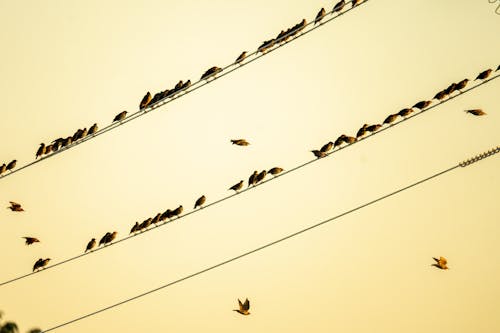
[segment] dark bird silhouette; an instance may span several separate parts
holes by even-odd
[[[9,201],[10,204],[11,205],[6,208],[13,210],[11,211],[19,212],[23,212],[24,210],[21,206],[21,204],[11,201]]]
[[[151,101],[152,99],[151,93],[148,91],[144,97],[142,99],[139,106],[140,110],[141,110],[147,107]]]
[[[344,143],[344,136],[346,136],[342,134],[342,135],[337,138],[334,142],[334,146],[333,148],[343,145],[341,144]]]
[[[167,209],[162,215],[160,218],[161,221],[163,221],[167,219],[167,218],[170,219],[172,218],[172,211],[169,209]]]
[[[202,75],[200,80],[206,79],[206,80],[212,76],[213,76],[222,71],[222,69],[216,66],[209,68],[203,75]]]
[[[368,126],[369,125],[365,124],[357,131],[356,138],[359,138],[365,135],[366,131],[366,129]]]
[[[98,125],[95,123],[89,128],[88,133],[88,135],[92,135],[96,133],[98,129]]]
[[[104,244],[106,244],[110,243],[116,238],[117,234],[117,233],[115,230],[114,232],[108,235],[107,236],[104,241]]]
[[[432,264],[432,266],[436,267],[443,270],[450,269],[447,266],[447,260],[443,257],[441,256],[439,259],[434,257],[433,258],[436,262],[436,264]]]
[[[248,51],[245,51],[241,53],[235,61],[235,63],[239,64],[246,58],[247,52]]]
[[[4,162],[0,167],[0,175],[4,173],[5,171],[6,173],[6,165]]]
[[[267,173],[267,171],[266,170],[262,170],[256,177],[255,182],[256,184],[262,181],[265,177]]]
[[[127,115],[127,111],[123,111],[121,112],[114,117],[113,122],[117,121],[120,122],[124,119],[125,119],[126,115]]]
[[[91,251],[96,245],[96,239],[94,238],[92,238],[88,243],[84,252],[85,254],[87,251]]]
[[[437,93],[436,94],[433,98],[434,99],[440,100],[444,99],[447,95],[446,89],[441,91],[440,91]]]
[[[343,9],[345,5],[345,1],[343,0],[340,1],[336,4],[335,5],[332,11],[332,13],[343,11],[341,10]]]
[[[352,2],[352,8],[353,8],[360,3],[361,0],[352,0],[351,4]]]
[[[44,143],[41,143],[39,148],[38,149],[36,153],[35,159],[36,159],[41,156],[45,154],[46,150],[46,147]]]
[[[243,315],[248,315],[251,313],[249,312],[250,304],[248,298],[247,298],[243,304],[238,298],[239,308],[240,309],[235,309],[232,311],[235,311]]]
[[[426,108],[427,107],[431,104],[431,101],[419,101],[421,102],[417,102],[413,107],[413,108],[417,108],[421,110]]]
[[[256,184],[256,178],[258,174],[258,172],[256,169],[249,178],[248,181],[248,187],[249,187]]]
[[[479,79],[482,80],[483,80],[489,77],[492,71],[492,69],[488,69],[484,71],[479,74],[474,81]]]
[[[43,259],[41,258],[37,260],[33,268],[33,272],[34,271],[41,268],[45,267],[51,259],[49,258]]]
[[[140,226],[140,230],[145,229],[146,229],[151,225],[152,219],[153,218],[148,218],[142,222]]]
[[[344,142],[347,144],[351,144],[357,141],[357,139],[355,137],[349,136],[344,135],[343,138]]]
[[[53,150],[53,145],[51,144],[52,145],[47,145],[45,148],[45,154],[50,154]]]
[[[390,115],[385,119],[383,123],[386,124],[390,124],[394,122],[397,118],[399,114],[395,113],[397,114],[392,114]]]
[[[332,143],[331,141],[327,143],[321,147],[320,151],[324,153],[326,153],[332,149],[333,147],[333,141]]]
[[[107,238],[111,236],[111,233],[109,232],[107,232],[101,239],[99,242],[98,246],[100,246],[106,243]]]
[[[181,204],[180,206],[173,210],[172,212],[172,216],[177,216],[178,218],[180,214],[181,215],[183,211],[183,207]]]
[[[134,232],[138,231],[139,223],[138,224],[137,220],[131,229],[129,234],[136,233]]]
[[[182,89],[184,83],[183,82],[181,79],[175,86],[174,89],[176,92],[180,90],[181,90],[181,87]]]
[[[157,224],[160,220],[162,213],[157,213],[157,215],[154,215],[156,216],[152,219],[151,223],[156,225],[156,222]]]
[[[6,169],[6,170],[11,171],[15,168],[17,161],[18,160],[12,160],[11,162],[7,164]]]
[[[65,147],[71,145],[73,141],[72,136],[67,137],[62,143],[62,146]]]
[[[314,154],[314,156],[318,158],[318,159],[327,156],[327,153],[325,152],[320,151],[322,150],[314,150],[310,151]]]
[[[466,87],[466,86],[469,81],[469,79],[464,79],[462,80],[456,84],[456,90],[461,90]]]
[[[26,245],[30,245],[36,242],[40,242],[37,238],[31,237],[21,237],[25,239],[25,243]]]
[[[239,146],[247,146],[251,143],[247,142],[245,139],[232,139],[230,140],[232,144],[235,144]]]
[[[206,199],[205,195],[202,195],[201,197],[196,200],[194,208],[195,210],[198,207],[202,208],[202,205],[205,203]]]
[[[367,130],[368,131],[372,133],[375,132],[381,128],[383,126],[380,124],[373,124],[375,125],[371,125],[366,128]]]
[[[275,43],[275,39],[269,39],[271,40],[264,41],[258,48],[257,52],[261,52],[264,53],[269,49],[273,47]]]
[[[409,108],[405,108],[401,110],[398,113],[398,115],[402,117],[406,117],[407,116],[413,112],[413,109]]]
[[[457,84],[455,83],[451,83],[453,84],[449,84],[451,85],[449,86],[444,90],[445,94],[446,95],[450,95],[457,90]]]
[[[481,116],[486,115],[486,113],[480,109],[472,109],[470,110],[465,110],[466,113],[469,113],[476,116]]]
[[[322,9],[317,13],[314,23],[314,25],[315,25],[321,21],[324,17],[326,14],[326,12],[324,8],[320,8]]]
[[[182,85],[181,90],[184,90],[190,87],[191,85],[191,80],[189,79]]]
[[[271,174],[271,175],[275,176],[283,171],[284,169],[280,167],[274,167],[270,169],[267,173]]]
[[[243,186],[243,180],[240,181],[240,182],[230,187],[228,190],[235,190],[233,191],[238,192]]]

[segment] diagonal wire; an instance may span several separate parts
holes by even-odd
[[[41,333],[49,332],[103,312],[143,297],[166,288],[207,272],[267,248],[292,238],[352,213],[409,189],[435,178],[443,175],[460,167],[464,167],[500,152],[500,146],[496,146],[495,148],[463,162],[406,186],[389,193],[337,215],[305,228],[254,249],[226,260],[214,265],[196,272],[158,287],[103,308],[44,330]]]
[[[221,74],[215,77],[211,81],[202,79],[195,82],[188,88],[171,97],[166,97],[143,109],[131,114],[120,122],[113,122],[109,125],[99,130],[92,135],[87,136],[75,142],[68,146],[61,148],[57,151],[28,163],[0,176],[0,179],[4,178],[47,159],[57,155],[74,147],[112,130],[146,114],[153,110],[165,105],[198,89],[230,73],[247,65],[260,58],[305,35],[344,14],[352,10],[354,6],[339,13],[332,15],[332,17],[321,22],[317,26],[315,25],[310,29],[306,31],[302,31],[300,34],[293,37],[293,30],[276,40],[276,44],[290,37],[294,38],[283,43],[273,47],[269,50],[260,54],[258,50],[249,54],[242,63],[238,64],[234,62],[222,68]],[[314,23],[314,20],[305,25],[304,29]],[[369,1],[365,0],[355,7],[357,7]],[[331,10],[328,15],[333,13]]]
[[[70,262],[104,249],[132,238],[141,235],[146,232],[157,229],[159,227],[169,224],[187,216],[201,211],[201,209],[197,209],[186,213],[173,220],[159,224],[154,228],[147,229],[140,233],[136,233],[123,238],[103,247],[99,247],[93,251],[80,254],[66,259],[48,266],[42,270],[36,272],[32,272],[1,282],[0,287],[28,277],[63,264]],[[399,121],[386,126],[371,134],[360,138],[354,143],[341,147],[327,154],[325,158],[357,143],[372,137],[404,122],[412,118],[422,114],[436,107],[485,84],[499,77],[500,75],[492,77],[477,84],[461,91],[457,94],[439,102],[419,112],[414,113]],[[203,209],[216,205],[242,193],[251,190],[256,187],[262,185],[275,179],[298,170],[319,160],[315,158],[290,169],[286,170],[279,174],[271,178],[269,178],[251,187],[248,187],[240,191],[204,205]]]

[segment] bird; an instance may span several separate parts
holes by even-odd
[[[74,134],[72,138],[73,143],[74,142],[82,138],[83,134],[83,130],[82,129],[78,129]]]
[[[466,113],[469,113],[476,116],[481,116],[486,115],[486,113],[480,109],[471,109],[469,110],[465,110]]]
[[[41,143],[39,148],[38,149],[36,153],[35,159],[36,159],[41,156],[45,154],[46,150],[46,147],[44,143]]]
[[[456,90],[462,90],[466,86],[469,81],[469,79],[464,79],[460,81],[456,84]]]
[[[352,8],[353,8],[360,3],[360,0],[352,0]]]
[[[326,14],[326,12],[324,8],[320,8],[322,9],[317,13],[314,23],[314,25],[315,25],[321,21],[324,17]]]
[[[271,168],[271,169],[267,171],[267,173],[272,175],[274,176],[282,172],[284,169],[280,167],[275,167]]]
[[[479,79],[483,80],[487,78],[488,78],[492,71],[492,69],[488,69],[484,71],[479,74],[474,81]]]
[[[421,102],[417,102],[413,107],[413,108],[424,109],[430,105],[431,103],[431,101],[419,101]]]
[[[247,146],[251,144],[244,139],[232,139],[230,140],[232,144],[235,144],[239,146]]]
[[[368,126],[369,125],[365,124],[357,131],[356,138],[359,138],[365,135],[366,131],[366,129]]]
[[[99,242],[98,246],[100,246],[106,243],[106,239],[112,234],[109,232],[107,232],[101,239]]]
[[[198,207],[202,208],[201,206],[205,203],[206,199],[205,195],[202,195],[201,197],[196,200],[194,208],[195,210]]]
[[[191,80],[189,79],[182,85],[181,90],[182,90],[186,89],[191,86]]]
[[[497,70],[496,68],[495,72],[500,70],[500,65],[498,65]]]
[[[240,309],[235,309],[232,311],[235,311],[243,315],[248,315],[251,313],[249,312],[250,304],[248,298],[247,298],[243,304],[238,298],[239,308]]]
[[[80,140],[81,139],[87,136],[88,132],[87,128],[85,127],[82,131],[80,136]]]
[[[267,171],[266,170],[262,170],[256,177],[255,182],[256,184],[262,181],[265,177],[267,173]]]
[[[338,137],[334,142],[334,146],[333,148],[340,146],[341,146],[344,141],[344,135],[342,135]]]
[[[114,232],[108,235],[105,240],[104,243],[105,244],[111,243],[116,237],[117,236],[117,232],[115,230]]]
[[[441,256],[439,259],[434,257],[433,258],[436,262],[436,264],[432,264],[432,266],[436,267],[443,270],[450,269],[447,266],[447,260],[443,257]]]
[[[157,213],[157,215],[152,219],[151,223],[156,225],[156,222],[157,224],[160,220],[162,213]]]
[[[207,81],[208,79],[208,78],[222,71],[222,69],[216,66],[214,66],[209,69],[202,75],[200,80],[206,79]]]
[[[9,163],[7,164],[6,169],[7,170],[12,172],[12,169],[15,168],[17,161],[18,160],[13,159],[15,160],[13,160]]]
[[[333,141],[332,143],[331,141],[327,143],[321,147],[320,151],[324,153],[326,153],[332,149],[333,147]]]
[[[176,92],[180,90],[181,89],[182,89],[184,82],[183,84],[183,80],[181,80],[175,85],[174,89]]]
[[[45,148],[45,154],[50,154],[53,150],[53,145],[51,144],[52,145],[47,145]]]
[[[117,121],[121,122],[124,118],[125,120],[126,114],[127,116],[127,111],[123,111],[121,112],[114,117],[113,122]]]
[[[142,222],[140,226],[140,230],[145,229],[146,229],[151,225],[152,219],[153,218],[148,218]]]
[[[238,192],[243,186],[243,180],[240,181],[240,182],[230,187],[228,190],[235,190],[233,191]]]
[[[63,147],[71,145],[73,141],[72,136],[67,137],[63,142],[62,145]]]
[[[178,218],[179,214],[180,216],[183,210],[183,206],[181,204],[180,206],[173,210],[171,214],[173,215],[171,216],[177,216]]]
[[[0,175],[4,173],[5,171],[6,173],[6,165],[4,162],[0,167]]]
[[[320,158],[322,158],[328,155],[326,154],[328,153],[324,152],[320,151],[322,150],[311,150],[311,151],[314,155],[316,157],[319,159]]]
[[[95,247],[96,243],[96,239],[94,238],[92,238],[89,242],[86,247],[86,250],[83,252],[86,253],[88,251],[90,251]]]
[[[274,46],[275,42],[275,39],[269,39],[271,40],[264,41],[259,47],[257,51],[257,52],[261,52],[264,53],[269,49]]]
[[[441,91],[440,91],[437,93],[436,94],[433,98],[434,99],[441,100],[445,97],[446,97],[447,94],[446,89]]]
[[[6,208],[11,209],[11,210],[17,212],[21,212],[25,210],[21,207],[21,204],[11,201],[9,201],[10,204],[11,205]]]
[[[245,51],[241,53],[235,61],[235,63],[239,64],[246,58],[247,52],[248,51]]]
[[[343,0],[340,1],[336,4],[335,5],[332,11],[332,13],[339,12],[343,9],[345,5],[345,1]]]
[[[453,84],[449,84],[451,85],[449,86],[444,90],[445,94],[446,95],[450,95],[455,91],[456,91],[457,84],[455,83],[451,83]]]
[[[248,187],[252,186],[250,185],[255,185],[256,181],[256,178],[258,174],[258,172],[256,169],[250,176],[248,180]]]
[[[344,135],[343,138],[344,142],[348,144],[351,144],[357,141],[357,139],[355,137],[349,136]]]
[[[96,123],[95,123],[89,128],[88,133],[88,135],[92,135],[96,133],[98,129],[98,127]]]
[[[41,258],[37,260],[33,268],[33,271],[35,271],[35,270],[46,266],[51,259],[49,258],[43,259]]]
[[[37,238],[31,237],[21,237],[25,239],[25,243],[26,245],[30,245],[36,242],[40,242]]]
[[[138,231],[139,223],[138,224],[137,220],[131,229],[129,234],[136,233],[134,232]]]
[[[399,116],[404,117],[408,116],[409,114],[413,112],[413,109],[409,108],[405,108],[401,110],[398,113]]]
[[[151,101],[152,97],[150,92],[148,91],[144,97],[142,99],[140,103],[139,108],[141,110],[147,107],[148,105]]]
[[[373,124],[375,125],[371,125],[366,128],[367,130],[368,131],[372,133],[375,132],[381,128],[383,126],[380,124]]]
[[[398,116],[399,114],[395,113],[397,114],[392,114],[390,115],[384,120],[383,124],[390,124],[394,122]]]
[[[161,215],[160,220],[163,221],[168,218],[169,220],[172,216],[172,211],[169,209],[168,209]]]

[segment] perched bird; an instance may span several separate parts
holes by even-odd
[[[11,210],[17,212],[21,212],[25,210],[21,207],[21,204],[11,201],[9,201],[10,204],[11,205],[6,208],[11,209]]]
[[[53,145],[51,144],[52,145],[47,145],[45,148],[45,154],[50,154],[53,150]]]
[[[269,39],[271,40],[264,41],[258,48],[257,52],[261,52],[264,53],[269,49],[274,46],[275,42],[275,39]]]
[[[350,144],[351,144],[357,141],[357,139],[355,137],[349,136],[344,135],[343,139],[345,143]]]
[[[397,118],[399,114],[395,113],[397,114],[392,114],[387,117],[384,121],[383,124],[390,124],[394,122]]]
[[[183,210],[183,206],[181,204],[180,206],[173,210],[171,214],[173,215],[171,216],[177,216],[178,218],[179,214],[180,216]]]
[[[419,101],[421,102],[417,102],[413,107],[413,108],[417,108],[421,110],[426,108],[427,107],[431,104],[431,101]]]
[[[168,217],[168,219],[172,218],[172,211],[169,209],[168,209],[161,215],[160,220],[162,221],[166,220]]]
[[[357,131],[356,138],[359,138],[365,135],[366,131],[366,129],[368,126],[369,125],[365,124]]]
[[[175,85],[174,89],[175,91],[179,91],[183,86],[184,82],[183,84],[183,80],[181,80]]]
[[[239,146],[247,146],[251,143],[247,142],[245,139],[232,139],[230,140],[232,144],[235,144]]]
[[[433,258],[436,262],[436,264],[432,264],[432,266],[436,267],[443,270],[450,269],[447,266],[447,260],[443,257],[441,256],[439,259],[434,257]]]
[[[456,90],[461,90],[466,87],[466,86],[469,81],[469,79],[464,79],[462,80],[456,84]]]
[[[375,125],[371,125],[366,128],[366,130],[372,133],[375,132],[381,128],[383,126],[380,124],[373,124]]]
[[[247,52],[248,51],[245,51],[241,53],[235,61],[235,63],[239,64],[246,58]]]
[[[152,219],[151,223],[156,225],[156,222],[157,224],[160,220],[162,213],[157,213],[157,215]]]
[[[11,171],[12,171],[13,168],[15,168],[17,161],[18,160],[12,160],[11,162],[7,164],[6,169],[6,170]]]
[[[184,90],[190,87],[191,85],[191,81],[189,78],[188,81],[187,81],[182,85],[181,90]]]
[[[196,200],[194,208],[195,210],[198,207],[202,208],[200,207],[205,203],[206,199],[205,195],[202,195],[201,197]]]
[[[361,0],[352,0],[352,8],[353,8],[360,3]]]
[[[472,109],[470,110],[465,110],[466,113],[469,113],[476,116],[481,116],[486,115],[486,113],[480,109]]]
[[[267,173],[267,171],[266,170],[262,170],[256,177],[255,182],[256,184],[262,181],[265,177]]]
[[[247,298],[243,304],[238,298],[239,308],[240,309],[235,309],[232,311],[235,311],[243,315],[248,315],[251,313],[249,312],[250,304],[248,298]]]
[[[98,127],[96,123],[95,123],[89,128],[88,133],[88,135],[92,135],[96,133],[98,129]]]
[[[87,136],[88,132],[87,128],[85,127],[82,131],[80,137],[80,139],[85,138]]]
[[[320,8],[322,9],[317,13],[314,23],[314,25],[315,25],[321,21],[324,17],[326,14],[326,12],[324,8]]]
[[[6,173],[6,165],[4,162],[0,167],[0,175],[4,173],[5,171]]]
[[[138,231],[139,223],[138,224],[137,220],[131,229],[129,234],[136,233],[134,232]]]
[[[41,143],[39,148],[38,149],[36,153],[35,159],[36,159],[41,156],[45,154],[46,150],[46,147],[44,143]]]
[[[34,271],[37,269],[45,267],[51,259],[49,258],[43,259],[41,258],[37,260],[33,268],[33,272]]]
[[[248,181],[248,187],[252,186],[250,185],[255,185],[256,183],[256,178],[258,174],[258,172],[256,169],[249,178]]]
[[[409,108],[405,108],[401,110],[398,113],[399,116],[404,117],[408,116],[409,114],[413,112],[413,109]]]
[[[271,168],[271,169],[267,171],[267,173],[272,175],[274,176],[282,172],[284,169],[280,167],[275,167]]]
[[[238,192],[243,186],[243,180],[240,181],[240,182],[230,187],[228,190],[235,190],[233,191]]]
[[[487,78],[488,78],[492,71],[492,69],[488,69],[484,71],[479,74],[474,81],[479,79],[483,80]]]
[[[445,98],[447,94],[446,89],[441,91],[440,91],[437,93],[436,94],[433,98],[434,99],[441,100]]]
[[[110,243],[116,238],[117,234],[117,233],[115,230],[114,232],[108,235],[104,241],[104,244],[106,244]]]
[[[127,111],[123,111],[121,112],[114,117],[113,122],[117,121],[121,122],[124,118],[125,120],[126,114],[127,116]]]
[[[100,246],[106,243],[106,240],[109,236],[110,238],[111,233],[109,232],[107,232],[101,239],[99,242],[98,246]]]
[[[327,156],[327,153],[325,152],[320,151],[322,150],[314,150],[310,151],[314,154],[314,156],[318,158],[318,159]]]
[[[333,147],[333,141],[332,143],[331,141],[327,143],[321,147],[320,151],[324,153],[326,153],[332,149]]]
[[[36,242],[40,242],[37,238],[31,237],[21,237],[25,239],[25,243],[26,245],[30,245]]]
[[[207,81],[209,77],[213,76],[222,71],[222,69],[216,66],[209,68],[203,75],[202,75],[200,80],[206,79]]]
[[[140,230],[145,229],[146,229],[151,225],[152,219],[153,218],[148,218],[142,222],[140,226]]]
[[[71,145],[73,141],[72,136],[67,137],[63,142],[62,145],[63,147]]]
[[[343,0],[340,1],[336,4],[335,5],[332,11],[332,13],[343,11],[341,10],[343,9],[345,5],[345,1]]]
[[[89,242],[86,247],[86,250],[83,252],[86,253],[87,251],[91,251],[96,245],[96,241],[95,238],[92,238]]]
[[[346,135],[342,135],[338,137],[334,142],[334,146],[333,148],[340,146],[341,146],[344,141],[344,136]]]
[[[142,99],[139,106],[140,110],[141,110],[147,107],[150,102],[151,102],[152,98],[151,93],[148,91],[144,97]]]
[[[450,95],[457,90],[457,84],[455,83],[453,83],[449,85],[444,91],[446,95]]]

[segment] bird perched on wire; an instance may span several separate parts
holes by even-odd
[[[9,209],[10,209],[15,212],[23,212],[24,210],[21,206],[21,204],[11,201],[9,201],[10,204],[11,205],[6,208]]]
[[[437,93],[436,94],[433,98],[434,99],[441,100],[445,98],[447,94],[446,89],[441,91],[440,91]]]
[[[345,135],[343,134],[337,138],[334,142],[334,146],[333,149],[335,149],[335,147],[341,146],[344,141],[344,137]]]
[[[200,80],[206,79],[207,81],[211,76],[215,76],[218,73],[222,71],[222,69],[216,66],[214,66],[209,69],[202,75]]]
[[[98,125],[95,123],[89,128],[88,133],[88,135],[92,135],[96,133],[98,129]]]
[[[30,245],[36,242],[40,242],[37,238],[31,237],[21,237],[25,239],[25,243],[26,245]]]
[[[320,150],[321,152],[326,153],[332,149],[333,147],[333,141],[332,143],[331,141],[327,143],[322,146]]]
[[[136,233],[134,232],[138,231],[139,223],[138,224],[137,220],[131,229],[129,234]]]
[[[205,203],[206,199],[205,195],[202,195],[201,197],[197,199],[195,203],[194,208],[195,210],[198,207],[202,208],[202,205]]]
[[[421,102],[417,102],[413,107],[413,108],[417,108],[421,110],[426,108],[427,107],[431,104],[431,101],[419,101]]]
[[[242,61],[246,58],[247,52],[248,51],[245,51],[241,53],[235,61],[235,63],[240,64],[241,64]]]
[[[17,161],[18,160],[13,159],[15,160],[13,160],[9,163],[7,164],[6,169],[7,170],[12,172],[12,169],[15,168]]]
[[[258,172],[256,169],[249,178],[248,181],[248,187],[249,187],[256,184],[256,178],[258,174]]]
[[[395,113],[397,114],[392,114],[390,115],[385,119],[383,123],[386,124],[390,124],[394,122],[397,118],[399,114]]]
[[[111,243],[116,237],[117,236],[117,232],[115,230],[114,232],[110,234],[105,238],[104,243],[105,244]]]
[[[274,167],[267,171],[267,173],[268,173],[274,176],[275,176],[283,171],[284,169],[280,167]]]
[[[181,204],[180,206],[173,210],[171,214],[173,216],[177,216],[178,218],[180,214],[181,215],[183,211],[183,207]]]
[[[328,153],[324,152],[320,151],[322,150],[311,150],[311,151],[314,155],[316,157],[319,159],[320,158],[322,158],[328,155],[326,154]]]
[[[431,265],[433,266],[443,270],[450,269],[447,266],[447,260],[443,257],[441,256],[439,259],[434,257],[432,258],[437,262],[434,264]]]
[[[361,0],[353,0],[351,1],[352,5],[352,9],[353,8],[360,3]]]
[[[243,180],[240,181],[240,182],[230,187],[228,190],[235,190],[233,191],[238,192],[243,186]]]
[[[266,170],[262,170],[256,177],[255,182],[256,184],[262,181],[265,177],[267,173],[267,171]]]
[[[44,259],[40,258],[35,262],[33,269],[33,271],[34,271],[38,269],[45,267],[51,259],[49,258]]]
[[[486,113],[480,109],[472,109],[470,110],[465,110],[466,113],[469,113],[476,116],[481,116],[486,115]]]
[[[87,251],[91,251],[96,245],[96,241],[95,238],[92,238],[89,242],[86,247],[86,250],[83,252],[86,253]]]
[[[461,90],[466,87],[466,86],[469,81],[469,79],[464,79],[460,81],[456,84],[456,90]]]
[[[141,110],[147,107],[151,101],[152,99],[151,93],[148,91],[142,99],[139,106],[140,110]]]
[[[358,140],[354,137],[345,135],[344,134],[343,139],[346,144],[351,144],[357,141]]]
[[[113,122],[117,121],[120,122],[124,119],[126,118],[127,112],[128,111],[123,111],[121,112],[114,117]]]
[[[239,146],[247,146],[251,144],[244,139],[232,139],[230,140],[232,144],[235,144]]]
[[[413,109],[409,108],[405,108],[401,110],[398,113],[398,115],[402,117],[406,117],[407,116],[413,112]]]
[[[99,242],[98,246],[104,245],[105,244],[108,237],[110,237],[111,233],[109,232],[107,232],[101,239]]]
[[[492,69],[488,69],[484,71],[479,74],[478,75],[474,81],[479,79],[483,80],[487,78],[488,78],[492,71]]]
[[[357,131],[356,138],[359,138],[365,135],[366,132],[366,128],[368,127],[368,124],[365,124]]]
[[[53,150],[53,145],[47,145],[45,148],[45,154],[50,154]]]
[[[380,124],[373,124],[375,125],[371,125],[366,128],[366,130],[372,133],[375,132],[381,128],[383,126]]]
[[[46,150],[46,147],[44,143],[41,143],[39,148],[38,149],[36,153],[35,159],[36,159],[41,156],[45,154]]]
[[[0,167],[0,175],[4,173],[5,171],[6,173],[6,165],[4,162]]]
[[[341,10],[343,9],[345,5],[345,1],[343,0],[340,1],[336,4],[335,5],[332,11],[332,13],[343,11]]]
[[[317,14],[315,19],[314,24],[315,25],[321,21],[324,17],[326,14],[326,12],[324,8],[321,8],[319,12]]]
[[[167,218],[170,219],[172,218],[172,211],[169,209],[168,209],[161,215],[160,220],[163,221],[167,219]]]
[[[247,298],[243,304],[238,298],[239,309],[235,309],[232,311],[235,311],[243,315],[248,315],[251,313],[249,312],[250,304],[248,298]]]
[[[445,95],[450,95],[457,90],[457,84],[455,83],[453,83],[449,85],[444,91]]]

